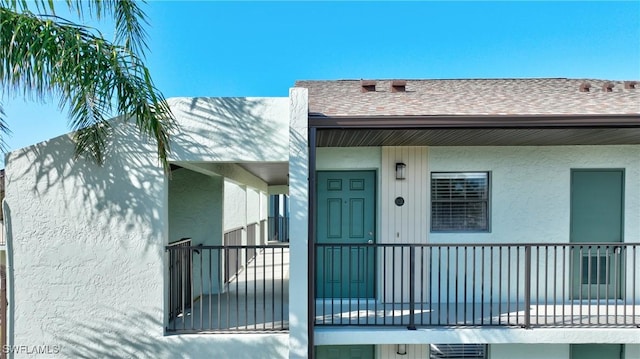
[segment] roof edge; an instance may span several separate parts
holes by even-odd
[[[457,128],[552,128],[640,128],[640,113],[636,114],[560,114],[520,115],[434,115],[412,116],[326,116],[318,114],[309,114],[309,126],[317,129],[346,128],[391,129],[396,128],[434,129]]]

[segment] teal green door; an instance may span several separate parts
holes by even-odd
[[[321,359],[374,359],[374,345],[332,345],[330,346],[318,346],[315,348],[316,358]]]
[[[615,299],[621,297],[623,258],[620,247],[614,244],[622,242],[623,234],[624,170],[572,170],[571,177],[571,217],[570,240],[571,244],[590,243],[602,243],[602,246],[574,246],[572,257],[572,299]]]
[[[318,246],[316,261],[316,298],[374,298],[374,279],[375,275],[374,258],[375,248],[369,244],[374,243],[375,217],[375,171],[318,171],[317,176],[317,243],[336,245]]]
[[[618,344],[573,344],[571,347],[571,352],[570,359],[623,359],[623,346]]]

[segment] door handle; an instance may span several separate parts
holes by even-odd
[[[370,239],[366,242],[369,244],[373,244],[373,240],[371,239]]]

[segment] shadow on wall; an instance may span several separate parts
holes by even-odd
[[[113,309],[112,319],[102,322],[83,323],[79,322],[73,323],[74,331],[70,333],[60,333],[57,339],[59,347],[57,357],[80,358],[231,358],[239,359],[260,358],[285,358],[289,356],[286,345],[286,334],[280,335],[280,340],[274,336],[262,334],[249,335],[251,340],[242,340],[247,335],[207,335],[157,336],[149,332],[149,328],[162,328],[161,320],[140,311],[123,312]]]
[[[290,211],[291,209],[290,218],[294,218],[298,221],[307,221],[308,213],[307,214],[308,203],[300,203],[301,201],[308,202],[308,193],[296,193],[297,187],[290,188]],[[294,179],[303,180],[306,182],[309,177],[309,167],[307,162],[307,154],[300,156],[299,153],[291,153],[289,168],[289,177]],[[302,148],[308,151],[308,146],[306,140],[296,132],[290,139],[293,148]],[[295,240],[292,237],[290,241]],[[298,208],[298,212],[294,210]],[[292,227],[290,231],[294,231]]]
[[[172,138],[171,159],[177,161],[231,161],[245,159],[253,161],[288,161],[288,142],[284,140],[283,136],[288,136],[288,117],[277,120],[278,112],[271,113],[275,108],[279,108],[275,102],[257,98],[253,99],[241,98],[203,98],[173,99],[172,106],[175,115],[183,126],[183,130]],[[284,111],[282,116],[288,116],[288,112]]]
[[[7,182],[11,191],[21,191],[13,195],[13,199],[21,198],[21,209],[34,208],[32,215],[40,215],[64,221],[67,214],[78,214],[80,218],[73,218],[74,224],[90,223],[94,233],[112,233],[113,227],[122,226],[130,233],[144,233],[146,249],[162,237],[163,222],[161,217],[165,175],[157,159],[155,144],[140,135],[133,122],[113,119],[113,135],[106,147],[105,164],[101,167],[83,158],[74,161],[74,145],[70,135],[64,135],[36,145],[12,152],[8,158]],[[172,103],[172,108],[180,125],[172,137],[170,158],[178,160],[219,159],[250,158],[255,161],[265,160],[272,161],[288,159],[288,143],[281,138],[283,133],[287,133],[286,121],[273,121],[274,102],[261,99],[229,98],[192,98]],[[129,238],[108,239],[122,241],[123,246],[141,245],[140,239],[133,241]],[[95,235],[85,241],[108,240]],[[70,223],[57,223],[59,227]]]
[[[10,190],[8,201],[21,199],[20,212],[34,210],[30,215],[42,215],[57,219],[57,226],[68,228],[72,224],[59,221],[70,221],[69,215],[75,216],[72,222],[77,224],[88,223],[92,226],[91,238],[76,238],[88,242],[92,241],[119,240],[124,247],[134,245],[130,238],[102,238],[96,233],[111,233],[113,227],[124,227],[129,233],[144,233],[147,250],[152,240],[161,238],[162,225],[160,209],[164,183],[164,172],[155,155],[155,145],[149,141],[140,137],[131,123],[114,123],[113,137],[107,147],[104,166],[97,166],[93,161],[82,158],[74,159],[74,143],[69,135],[64,135],[36,145],[12,152],[8,159],[7,179]],[[137,245],[144,243],[137,238]],[[26,215],[14,211],[14,215]],[[8,207],[12,207],[12,202],[7,202]]]

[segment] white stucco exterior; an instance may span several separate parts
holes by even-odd
[[[289,161],[289,99],[285,98],[177,98],[168,100],[174,114],[180,121],[180,130],[172,138],[170,160],[176,162],[184,161],[199,162],[260,162]]]
[[[141,140],[131,125],[116,126],[119,132],[103,168],[81,159],[73,160],[74,145],[68,135],[12,152],[7,156],[5,214],[9,277],[9,344],[15,346],[54,346],[58,357],[255,358],[307,358],[310,343],[308,313],[309,236],[310,165],[319,171],[342,170],[370,170],[376,173],[376,243],[569,243],[571,169],[604,168],[625,169],[624,241],[637,242],[640,235],[640,146],[397,147],[316,148],[316,163],[310,163],[308,91],[303,88],[292,88],[288,98],[169,99],[180,129],[173,137],[170,162],[178,167],[169,178],[158,164],[153,144]],[[168,261],[164,246],[188,236],[195,245],[221,245],[226,231],[242,230],[242,243],[247,244],[247,226],[267,220],[269,192],[290,194],[289,333],[167,335],[166,271]],[[314,327],[314,345],[376,344],[376,358],[426,358],[429,343],[490,343],[489,358],[570,359],[570,343],[624,343],[626,359],[640,357],[640,337],[634,328],[538,328],[530,329],[495,327],[405,329],[405,327]],[[491,173],[491,231],[484,233],[431,233],[430,228],[430,173],[445,171],[486,171]],[[289,188],[272,186],[240,165],[250,163],[289,163]],[[398,161],[407,164],[407,180],[396,181],[393,172]],[[206,284],[199,288],[196,274],[196,293],[220,293],[224,289]],[[397,343],[407,344],[408,356],[396,355]],[[398,195],[408,200],[402,208],[393,203]],[[380,256],[378,268],[393,268]],[[640,286],[626,289],[640,298]],[[35,357],[30,353],[17,351],[15,357]],[[378,299],[390,295],[378,288]]]
[[[535,242],[569,242],[570,208],[570,179],[571,169],[625,169],[625,217],[624,226],[625,240],[635,243],[640,235],[640,190],[636,184],[640,181],[640,163],[636,160],[640,154],[640,147],[633,145],[625,146],[566,146],[528,147],[431,147],[429,151],[429,171],[491,171],[491,232],[485,234],[471,233],[467,234],[461,233],[450,234],[432,233],[430,239],[434,242],[514,242],[518,243]]]
[[[223,197],[228,196],[224,189],[224,179],[220,176],[209,176],[184,169],[173,172],[169,185],[169,200],[168,204],[169,216],[169,243],[177,241],[183,238],[191,238],[193,244],[222,245],[223,222]]]
[[[289,162],[290,212],[291,223],[290,228],[290,267],[295,270],[290,270],[290,295],[289,318],[290,322],[289,351],[289,358],[307,358],[309,341],[308,333],[309,325],[307,320],[308,312],[307,294],[308,258],[308,229],[309,159],[307,114],[308,110],[308,90],[300,88],[292,88],[290,92],[290,132],[289,139],[290,153]]]
[[[177,170],[172,181],[165,175],[156,158],[154,146],[140,139],[132,125],[118,125],[112,149],[103,168],[81,159],[73,160],[74,145],[67,135],[10,153],[7,158],[7,187],[5,205],[9,257],[10,309],[9,345],[18,346],[48,346],[56,350],[55,357],[116,357],[199,358],[206,357],[269,358],[288,357],[288,334],[206,335],[165,335],[165,244],[186,235],[199,243],[209,242],[211,232],[222,234],[224,223],[220,204],[249,196],[260,206],[258,193],[266,191],[266,184],[234,167],[233,163],[257,161],[287,161],[289,103],[286,98],[170,99],[180,130],[173,138],[171,161],[197,170]],[[50,353],[35,355],[27,350],[16,350],[15,357],[51,357]],[[233,198],[223,196],[223,187],[233,188]],[[247,205],[243,202],[241,206],[246,224]],[[213,170],[223,168],[219,178],[213,177]],[[230,173],[233,180],[224,182],[225,173]],[[273,152],[262,151],[267,142]],[[237,184],[244,179],[249,183],[242,187]]]

